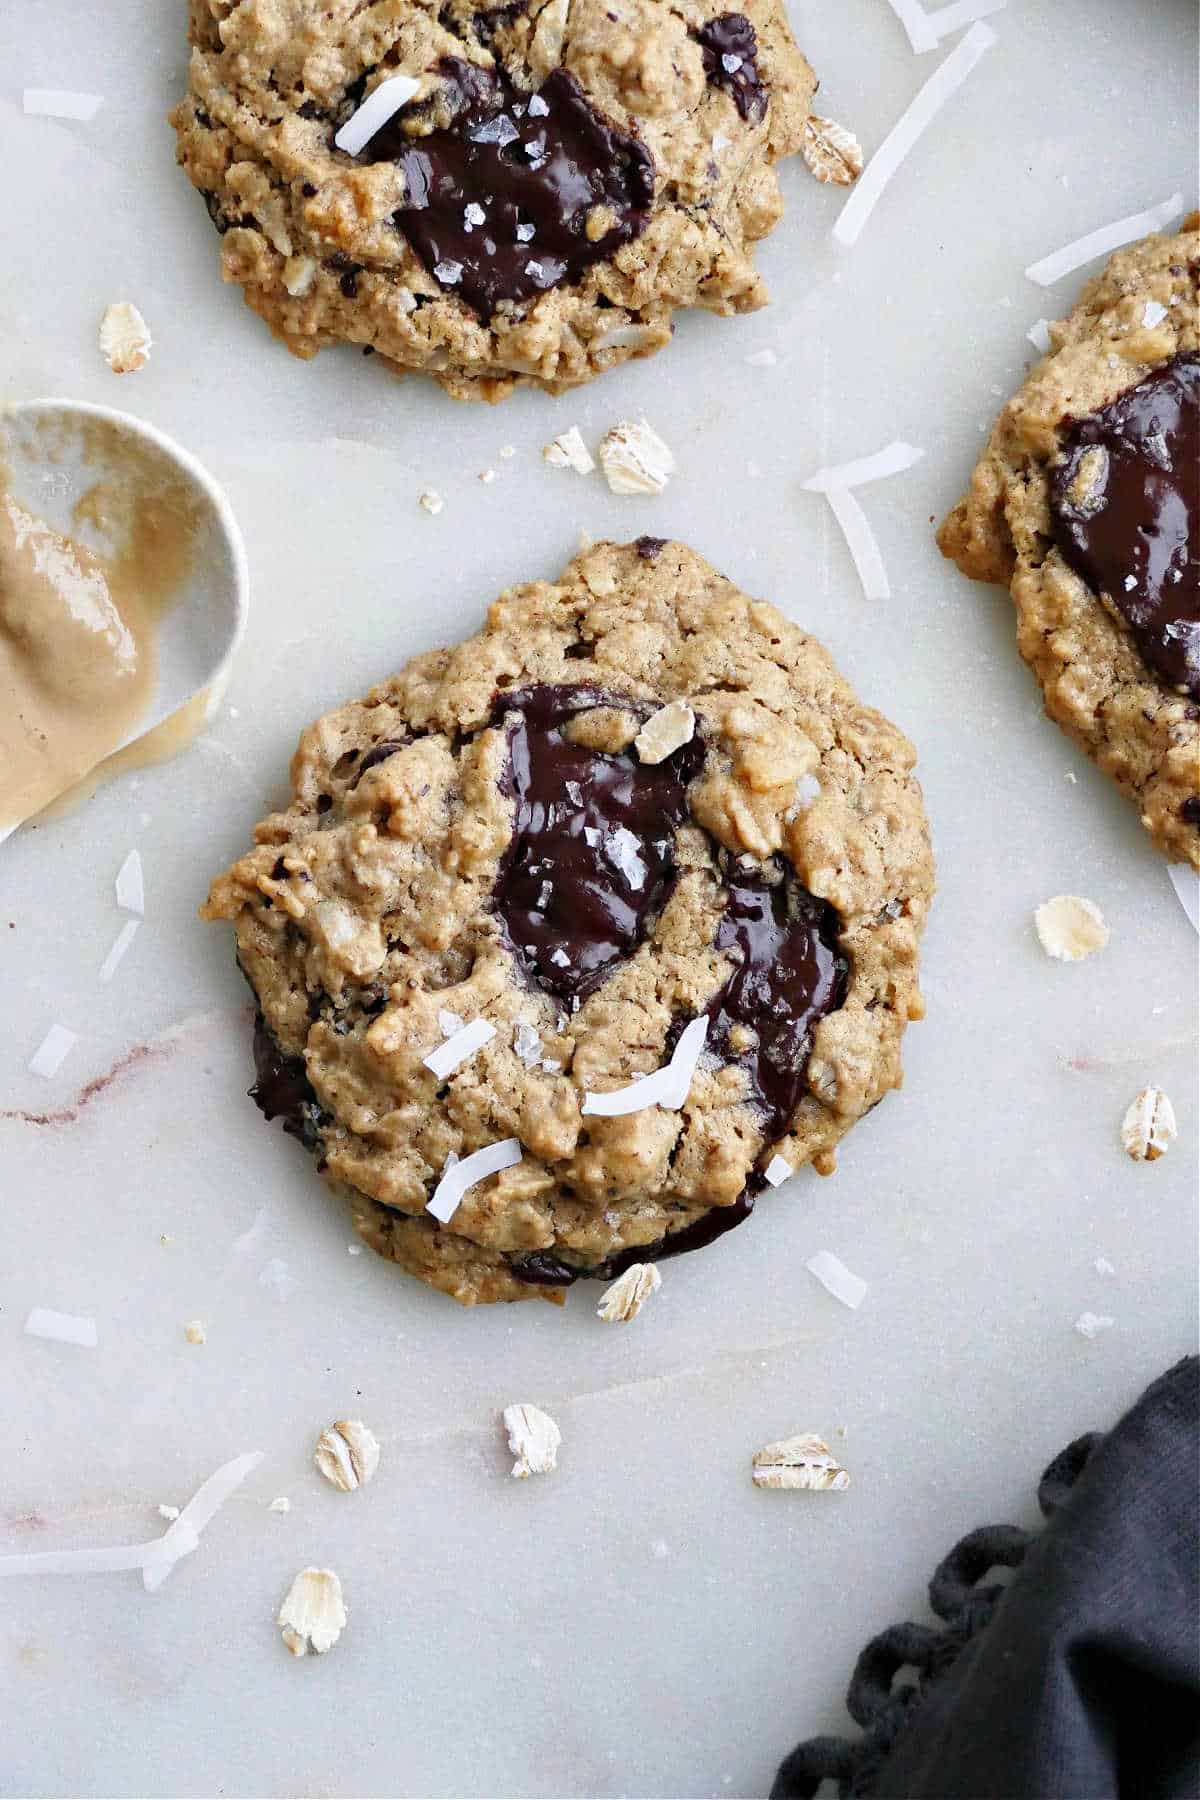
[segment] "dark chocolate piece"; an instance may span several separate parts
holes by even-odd
[[[722,89],[732,97],[742,118],[756,124],[766,113],[767,93],[759,74],[757,63],[757,39],[754,27],[742,13],[730,12],[710,21],[698,34],[706,76],[709,83]]]
[[[256,1079],[248,1093],[268,1121],[281,1118],[284,1131],[297,1137],[309,1151],[319,1148],[322,1125],[329,1121],[329,1115],[324,1112],[308,1079],[304,1057],[287,1057],[259,1011],[256,1015],[253,1044]]]
[[[407,198],[393,218],[434,278],[486,318],[504,301],[521,302],[579,276],[595,262],[608,259],[646,227],[654,192],[654,163],[645,145],[604,118],[591,106],[574,78],[562,68],[553,71],[536,95],[523,93],[501,72],[446,58],[440,65],[454,116],[451,126],[420,136],[409,135],[399,113],[376,133],[361,154],[370,161],[396,160],[404,174]],[[609,222],[593,240],[587,232],[588,218],[599,207]]]
[[[1178,357],[1096,413],[1072,424],[1063,459],[1051,476],[1051,510],[1058,549],[1076,573],[1127,622],[1144,662],[1170,687],[1200,697],[1200,360],[1194,354]]]
[[[493,718],[507,727],[508,755],[504,789],[515,799],[514,836],[500,866],[493,902],[515,954],[530,978],[562,1000],[575,1004],[601,983],[611,966],[633,954],[660,910],[674,880],[674,831],[688,813],[687,788],[703,766],[704,748],[699,734],[658,765],[641,764],[633,751],[610,755],[573,744],[562,731],[574,715],[604,705],[638,711],[637,704],[588,686],[543,686],[501,695]]]

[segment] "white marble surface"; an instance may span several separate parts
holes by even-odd
[[[936,554],[928,524],[957,495],[994,407],[1021,376],[1031,320],[1067,306],[1080,278],[1044,294],[1021,269],[1083,231],[1193,185],[1195,14],[1188,0],[1017,0],[992,20],[999,41],[905,167],[850,255],[829,241],[840,196],[787,169],[788,219],[761,252],[776,304],[744,321],[685,320],[669,353],[559,402],[525,393],[499,410],[461,407],[347,353],[296,365],[216,278],[216,243],[199,200],[175,170],[164,115],[183,79],[182,0],[49,0],[0,14],[0,135],[10,231],[0,284],[6,395],[58,392],[125,405],[181,438],[225,481],[246,532],[255,587],[249,635],[221,716],[187,757],[104,790],[77,817],[20,834],[0,850],[0,1420],[0,1551],[140,1539],[227,1457],[261,1448],[264,1464],[155,1597],[132,1575],[11,1581],[0,1588],[1,1791],[45,1795],[755,1795],[798,1734],[836,1728],[853,1654],[872,1630],[923,1610],[926,1577],[955,1534],[989,1518],[1028,1520],[1040,1466],[1072,1434],[1106,1423],[1195,1338],[1195,938],[1132,812],[1041,714],[1004,595],[969,587]],[[685,535],[745,587],[775,599],[826,641],[851,680],[916,738],[941,870],[926,942],[927,1021],[908,1035],[906,1088],[854,1131],[832,1181],[803,1173],[714,1251],[670,1265],[651,1309],[625,1331],[600,1326],[580,1289],[567,1307],[461,1311],[348,1245],[351,1233],[298,1147],[262,1127],[249,1101],[246,1004],[225,933],[195,921],[210,873],[236,852],[278,784],[302,721],[428,646],[470,630],[505,581],[557,571],[580,531]],[[916,59],[883,0],[796,5],[796,31],[823,78],[822,102],[872,149],[943,53]],[[927,449],[918,468],[863,495],[894,583],[890,603],[864,603],[822,500],[799,489],[813,466],[872,450],[899,436]],[[679,452],[679,477],[659,501],[632,502],[540,462],[540,444],[575,421],[590,439],[631,410],[644,410]],[[311,1561],[341,1572],[351,1621],[329,1657],[292,1663],[272,1619],[294,1571]],[[810,1428],[829,1434],[854,1476],[845,1495],[762,1494],[750,1488],[748,1457],[762,1441]],[[1109,949],[1078,968],[1049,963],[1030,930],[1034,904],[1062,890],[1092,896],[1113,927]],[[335,1494],[309,1466],[318,1429],[345,1414],[365,1417],[383,1441],[381,1473],[364,1493]],[[510,1400],[536,1400],[563,1426],[561,1469],[546,1481],[510,1482],[496,1414]],[[1182,1137],[1164,1163],[1135,1167],[1116,1139],[1124,1104],[1149,1079],[1175,1097]],[[99,311],[116,297],[137,301],[157,340],[149,369],[118,381],[94,347]],[[111,878],[134,843],[146,867],[147,920],[111,987],[95,976],[119,924]],[[90,125],[22,117],[22,85],[90,88],[106,101]],[[28,1340],[22,1321],[38,1304],[97,1318],[95,1351]],[[860,1312],[843,1311],[803,1269],[826,1246],[871,1283]],[[80,1037],[53,1083],[26,1073],[27,1060],[55,1019]],[[1116,1319],[1093,1343],[1071,1329],[1085,1308]],[[415,505],[426,485],[446,495],[438,519]]]

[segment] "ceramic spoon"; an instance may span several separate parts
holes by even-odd
[[[111,746],[97,762],[145,736],[204,692],[218,700],[244,629],[248,606],[248,579],[243,541],[228,500],[211,476],[189,453],[146,422],[102,406],[52,398],[8,405],[0,414],[0,466],[14,499],[59,531],[77,536],[72,516],[79,501],[99,481],[118,484],[136,508],[138,494],[164,477],[183,484],[195,507],[196,525],[190,567],[157,631],[155,680],[152,696],[143,714],[122,741]],[[0,827],[0,843],[23,821],[7,819]]]

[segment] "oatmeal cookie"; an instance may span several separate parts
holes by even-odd
[[[774,1161],[832,1172],[837,1142],[901,1078],[900,1041],[908,1021],[922,1016],[917,949],[934,882],[926,821],[908,740],[853,694],[822,648],[771,606],[748,598],[686,546],[648,538],[587,549],[555,581],[515,587],[492,604],[484,630],[456,648],[424,653],[364,698],[327,714],[304,732],[291,767],[292,805],[258,825],[255,848],[215,881],[203,914],[235,923],[239,961],[257,999],[256,1102],[317,1153],[323,1172],[352,1197],[357,1229],[374,1248],[462,1302],[561,1297],[569,1284],[704,1244],[748,1217]],[[457,1163],[499,1145],[496,1171],[445,1202]],[[654,1098],[620,1092],[670,1063],[680,1088]]]
[[[1114,255],[1066,319],[1050,326],[1051,348],[999,416],[966,495],[942,523],[937,540],[944,553],[977,580],[1008,583],[1016,607],[1018,648],[1042,687],[1046,710],[1137,803],[1145,827],[1165,856],[1200,864],[1200,216],[1194,213],[1175,236],[1155,235]]]
[[[425,371],[456,397],[500,399],[523,379],[559,393],[630,357],[651,354],[669,341],[675,308],[698,305],[723,315],[757,309],[767,297],[751,248],[778,223],[783,207],[772,164],[801,148],[816,78],[792,39],[782,0],[744,0],[744,11],[722,12],[707,0],[517,0],[502,6],[479,0],[190,0],[190,91],[172,114],[180,160],[222,235],[221,270],[293,353],[309,359],[325,346],[347,341],[377,352],[395,373]],[[365,101],[398,76],[390,96],[410,95],[354,155],[334,142]]]

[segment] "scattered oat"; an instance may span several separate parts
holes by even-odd
[[[1098,1334],[1114,1326],[1116,1319],[1107,1315],[1098,1315],[1090,1311],[1085,1311],[1074,1321],[1074,1329],[1081,1335],[1090,1340],[1095,1339]]]
[[[1147,1087],[1140,1092],[1130,1104],[1122,1120],[1121,1135],[1123,1146],[1132,1160],[1156,1161],[1168,1152],[1171,1142],[1177,1137],[1177,1125],[1172,1103],[1163,1091],[1154,1087]]]
[[[187,1322],[184,1327],[184,1335],[187,1342],[193,1345],[203,1345],[206,1341],[206,1332],[203,1322],[197,1319]]]
[[[418,93],[421,82],[405,75],[395,75],[380,82],[335,134],[334,141],[337,148],[352,156],[357,156],[390,119]]]
[[[377,1470],[380,1454],[380,1446],[372,1431],[360,1420],[341,1420],[326,1428],[318,1439],[313,1459],[321,1474],[341,1491],[349,1492],[367,1484]]]
[[[534,1405],[514,1404],[504,1409],[502,1417],[510,1449],[516,1458],[511,1475],[517,1479],[526,1479],[532,1475],[552,1472],[556,1467],[557,1452],[561,1442],[561,1433],[555,1421]]]
[[[585,1093],[581,1109],[583,1114],[609,1117],[629,1115],[657,1104],[667,1110],[680,1110],[685,1104],[697,1063],[707,1037],[708,1021],[704,1016],[688,1022],[668,1063],[651,1073],[615,1090]]]
[[[661,1285],[661,1276],[655,1264],[636,1263],[629,1266],[603,1293],[597,1306],[597,1316],[605,1322],[628,1322],[635,1318],[651,1296]]]
[[[442,1043],[422,1058],[422,1062],[441,1082],[495,1037],[497,1031],[488,1021],[478,1018],[451,1033]]]
[[[1089,900],[1069,895],[1059,895],[1038,906],[1034,915],[1035,928],[1040,942],[1047,955],[1059,960],[1078,962],[1106,946],[1110,934],[1099,908]]]
[[[119,374],[137,371],[148,363],[152,342],[148,326],[136,306],[127,301],[109,304],[102,317],[99,330],[99,347],[111,370]]]
[[[599,446],[598,456],[610,490],[617,495],[645,495],[662,493],[676,467],[673,453],[644,418],[637,422],[621,421],[608,432]]]
[[[998,40],[987,24],[975,23],[929,78],[876,151],[848,199],[833,228],[834,237],[849,248],[857,240],[872,211],[907,156],[940,111],[970,74],[980,59]]]
[[[634,741],[641,763],[656,765],[661,763],[675,751],[692,740],[695,730],[695,713],[685,700],[675,700],[657,710],[643,724]]]
[[[33,88],[24,88],[22,96],[24,114],[84,121],[91,121],[103,104],[103,96],[72,90]]]
[[[172,1505],[164,1504],[159,1503],[157,1510],[160,1516],[164,1519],[171,1522],[177,1520],[180,1516],[180,1508]]]
[[[38,1049],[27,1065],[31,1072],[46,1079],[52,1079],[78,1040],[77,1034],[56,1022],[50,1028]]]
[[[1126,244],[1160,230],[1174,219],[1183,209],[1183,196],[1178,191],[1166,201],[1145,211],[1130,215],[1073,241],[1058,251],[1025,269],[1026,276],[1040,285],[1049,286],[1089,261],[1108,254]]]
[[[94,1348],[98,1342],[97,1326],[93,1319],[36,1307],[28,1315],[24,1329],[27,1335],[81,1347]]]
[[[778,1187],[791,1178],[795,1171],[793,1167],[781,1155],[775,1154],[764,1171],[764,1179],[773,1187]]]
[[[822,1250],[807,1261],[805,1266],[832,1296],[851,1309],[858,1309],[868,1290],[868,1284],[852,1272],[832,1253]]]
[[[323,1655],[336,1643],[348,1619],[339,1577],[333,1571],[309,1566],[298,1574],[280,1608],[277,1619],[284,1644],[294,1657],[304,1657],[310,1650]]]
[[[769,1489],[801,1489],[815,1491],[843,1491],[849,1486],[850,1476],[818,1435],[808,1433],[765,1445],[752,1458],[752,1480],[756,1486]]]
[[[509,1138],[485,1146],[462,1159],[448,1157],[436,1188],[425,1209],[441,1223],[446,1223],[453,1215],[467,1190],[484,1179],[519,1163],[522,1155],[520,1141],[515,1138]]]
[[[443,508],[444,502],[441,496],[434,490],[425,490],[418,496],[418,503],[429,515],[436,516]]]
[[[590,474],[596,466],[577,426],[573,426],[543,447],[542,456],[548,464],[555,467],[569,468],[582,475]]]
[[[806,165],[820,183],[850,186],[862,171],[864,158],[862,148],[852,133],[833,120],[810,114],[804,125],[801,152]]]

